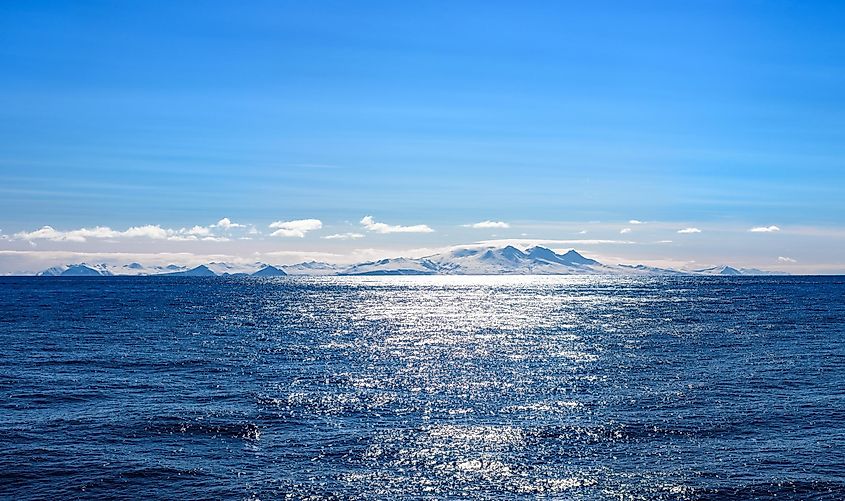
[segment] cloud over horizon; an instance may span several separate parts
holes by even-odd
[[[780,230],[781,229],[777,226],[773,225],[765,227],[755,227],[748,230],[749,232],[760,233],[764,233],[779,232]]]
[[[421,224],[411,226],[391,225],[375,221],[373,217],[368,215],[360,220],[360,224],[364,226],[366,230],[381,234],[400,233],[431,233],[435,231],[427,225]]]
[[[506,229],[511,227],[507,222],[499,221],[486,220],[480,222],[464,225],[462,226],[477,229]]]
[[[269,227],[276,230],[269,235],[273,236],[292,238],[304,238],[308,232],[321,229],[323,225],[321,220],[315,219],[301,219],[303,220],[280,221],[276,221],[270,224]]]
[[[58,230],[51,226],[47,225],[33,231],[22,231],[14,234],[15,239],[28,241],[45,240],[57,242],[66,242],[83,243],[91,239],[112,240],[128,238],[146,238],[156,240],[182,241],[191,240],[204,240],[225,241],[226,237],[217,237],[213,235],[208,227],[196,225],[190,228],[172,229],[164,228],[159,225],[147,225],[131,227],[123,231],[113,229],[106,226],[98,226],[65,231]]]
[[[243,228],[247,226],[246,225],[235,223],[231,221],[228,217],[225,217],[221,219],[215,224],[211,227],[218,227],[224,230],[239,228]]]
[[[364,238],[365,235],[358,233],[350,232],[346,232],[348,233],[333,234],[321,237],[322,239],[331,240],[350,240]]]

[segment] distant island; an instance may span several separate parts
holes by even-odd
[[[377,276],[400,275],[612,275],[635,276],[686,275],[712,275],[731,276],[784,274],[748,268],[735,268],[727,265],[685,270],[626,264],[609,265],[586,257],[574,250],[559,254],[548,248],[536,246],[522,250],[510,245],[503,247],[463,247],[421,258],[391,258],[345,266],[313,261],[290,265],[272,265],[261,262],[247,264],[212,262],[193,267],[173,264],[165,266],[146,266],[137,262],[116,265],[80,263],[52,267],[35,274],[43,277],[66,276],[187,276],[198,277],[231,276],[273,277],[284,276]]]

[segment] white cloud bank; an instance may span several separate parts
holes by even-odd
[[[770,225],[772,226],[762,227],[755,227],[748,230],[748,231],[758,233],[768,233],[781,231],[779,227],[774,225]]]
[[[100,226],[64,231],[58,230],[46,224],[40,229],[28,232],[24,231],[13,234],[15,239],[28,241],[45,240],[60,242],[85,242],[90,239],[105,239],[146,238],[157,240],[169,240],[173,241],[186,240],[213,239],[219,241],[223,237],[214,237],[208,227],[196,226],[189,228],[174,229],[164,228],[158,225],[147,225],[131,227],[123,231],[115,230],[105,226]]]
[[[464,225],[462,226],[477,229],[506,229],[511,227],[507,222],[499,221],[486,220],[480,222]]]
[[[700,233],[703,231],[699,229],[694,227],[689,227],[677,231],[678,234],[693,234]]]
[[[196,225],[191,228],[182,232],[188,235],[199,236],[205,237],[211,235],[211,231],[210,228]]]
[[[376,222],[372,216],[366,216],[360,220],[360,224],[363,225],[366,230],[382,234],[399,233],[431,233],[435,230],[424,224],[409,226],[393,225],[389,225],[385,223]]]
[[[276,229],[276,231],[272,232],[270,236],[285,237],[303,238],[308,232],[320,229],[322,228],[322,222],[317,219],[302,219],[304,220],[281,221],[275,221],[268,226],[272,229]]]
[[[630,219],[632,220],[629,220],[629,224],[634,225],[638,225],[645,224],[645,222],[638,220],[634,219]]]

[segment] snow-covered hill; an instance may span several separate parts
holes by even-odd
[[[455,275],[622,275],[649,276],[705,274],[734,275],[756,275],[767,273],[754,269],[737,269],[727,266],[723,266],[698,270],[678,270],[641,265],[621,264],[609,265],[586,257],[573,249],[561,254],[539,245],[522,250],[510,245],[503,247],[459,247],[446,252],[417,259],[399,258],[387,259],[359,264],[343,270],[341,274],[348,275],[430,275],[434,274]]]
[[[37,274],[39,276],[109,276],[114,274],[106,265],[100,264],[95,264],[79,263],[75,264],[52,267]]]
[[[650,269],[631,267],[609,266],[584,256],[574,250],[559,254],[545,247],[535,246],[523,251],[513,246],[503,247],[460,247],[447,252],[416,259],[399,258],[382,260],[355,265],[343,271],[343,275],[429,275],[433,274],[456,275],[606,275],[651,274]]]
[[[612,271],[597,261],[585,257],[573,250],[561,255],[543,247],[532,247],[523,251],[513,246],[486,248],[458,248],[446,253],[430,256],[425,259],[437,266],[438,272],[443,274],[484,275],[517,274],[521,275],[596,274],[612,273]]]
[[[430,261],[422,259],[394,258],[392,259],[384,259],[377,261],[361,263],[350,267],[340,272],[343,275],[430,275],[437,274],[439,270],[438,266]]]
[[[288,274],[283,270],[271,265],[267,265],[251,274],[252,276],[259,277],[268,277],[285,276]]]
[[[761,270],[754,268],[736,268],[725,265],[720,265],[701,269],[691,270],[691,273],[695,274],[710,275],[733,276],[745,276],[768,275],[781,275],[782,273]]]
[[[128,275],[213,276],[256,276],[263,277],[293,275],[535,275],[642,275],[650,276],[671,275],[715,275],[726,276],[774,274],[769,272],[748,268],[736,268],[724,265],[690,270],[677,270],[644,265],[606,264],[584,256],[575,250],[569,250],[561,254],[541,246],[530,247],[523,250],[510,245],[502,247],[484,247],[478,246],[456,247],[449,251],[420,258],[409,258],[399,257],[361,263],[346,267],[313,261],[293,265],[277,266],[256,262],[246,264],[221,262],[212,262],[191,268],[173,264],[165,266],[146,266],[137,262],[121,265],[93,264],[82,263],[53,267],[37,273],[41,276],[95,276]]]
[[[165,275],[172,276],[184,276],[201,277],[218,276],[218,274],[216,273],[206,265],[199,265],[199,266],[183,271],[170,273],[166,273]]]
[[[322,262],[310,261],[292,265],[286,265],[279,267],[289,275],[307,275],[311,276],[328,275],[336,275],[343,267],[333,264]]]
[[[717,266],[708,268],[693,270],[692,271],[697,274],[716,275],[735,276],[742,275],[742,272],[739,270],[730,266],[725,265],[721,266]]]

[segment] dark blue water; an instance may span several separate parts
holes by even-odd
[[[118,278],[70,279],[0,278],[0,498],[272,499],[277,498],[484,498],[543,497],[575,499],[845,499],[845,280],[835,277],[739,278],[480,278],[464,277],[280,279]]]

